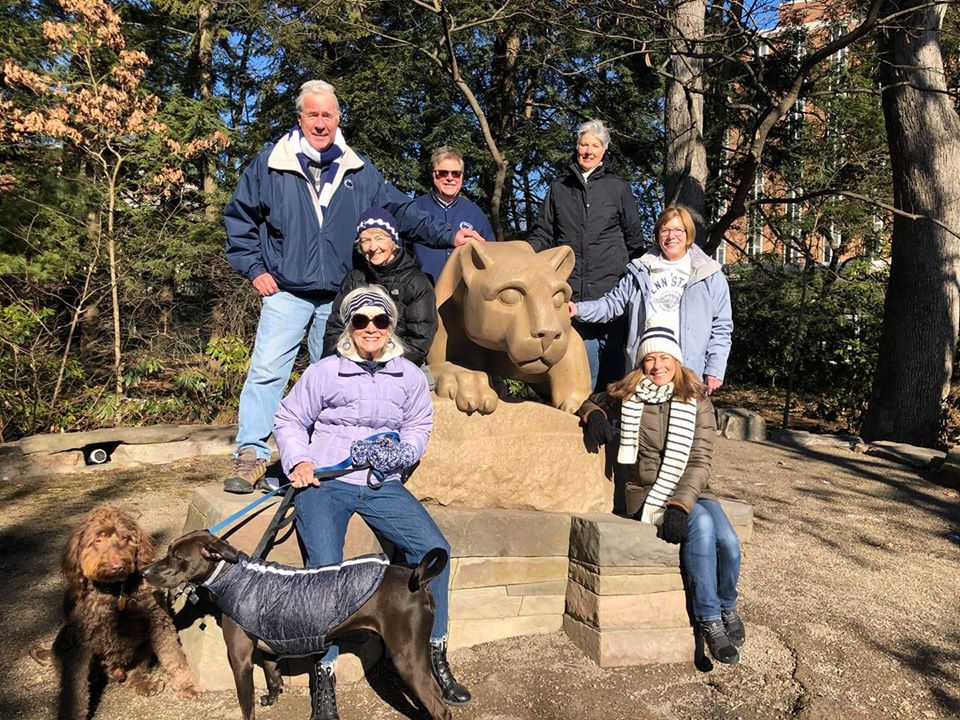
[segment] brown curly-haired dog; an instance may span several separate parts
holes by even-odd
[[[89,712],[91,671],[104,669],[109,677],[143,695],[155,695],[163,689],[164,681],[149,674],[149,667],[154,653],[172,681],[180,698],[195,698],[200,693],[187,664],[163,592],[146,584],[140,573],[141,568],[153,560],[155,549],[149,537],[128,513],[109,507],[96,507],[70,537],[63,552],[62,571],[68,585],[64,598],[65,622],[54,641],[53,654],[61,673],[58,716],[60,720],[86,720]]]

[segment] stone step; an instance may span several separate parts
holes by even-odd
[[[563,619],[563,629],[573,642],[589,657],[600,666],[604,668],[693,661],[695,646],[693,632],[691,627],[654,628],[644,627],[606,627],[601,630],[578,621],[566,614]]]

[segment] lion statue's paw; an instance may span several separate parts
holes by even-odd
[[[576,415],[585,398],[571,397],[560,400],[559,404],[555,402],[555,406],[562,411]]]
[[[483,372],[460,368],[446,372],[436,379],[436,392],[438,396],[453,399],[461,412],[469,412],[477,411],[484,414],[493,412],[497,406],[498,398],[497,393],[490,387],[487,374]]]

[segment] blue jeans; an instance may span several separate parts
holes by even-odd
[[[348,522],[354,513],[359,514],[376,533],[403,551],[406,563],[415,564],[432,548],[443,548],[449,555],[450,546],[433,520],[418,500],[399,481],[389,481],[377,490],[336,480],[322,481],[320,487],[311,487],[297,493],[295,498],[297,531],[305,550],[307,567],[337,564],[343,560],[343,546]],[[434,601],[434,620],[431,636],[432,641],[446,640],[448,621],[448,593],[450,566],[449,561],[441,574],[429,584]],[[329,665],[336,660],[340,649],[334,643],[321,661]]]
[[[694,619],[700,621],[720,619],[722,611],[736,607],[738,581],[740,565],[740,544],[735,532],[722,508],[717,501],[702,499],[695,504],[688,517],[688,536],[680,546],[681,565],[692,600]]]
[[[608,384],[622,378],[626,373],[624,366],[624,351],[625,339],[623,318],[619,318],[608,323],[591,323],[581,322],[574,318],[573,325],[583,340],[586,347],[591,376],[591,387],[597,392],[605,390]]]
[[[262,308],[249,369],[241,392],[239,404],[239,425],[236,441],[238,449],[254,448],[258,457],[269,461],[271,454],[267,441],[273,430],[275,416],[287,385],[300,345],[309,325],[308,347],[311,363],[320,360],[323,348],[323,337],[332,307],[332,300],[324,301],[302,297],[283,291],[262,298]]]

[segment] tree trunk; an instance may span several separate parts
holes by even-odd
[[[107,244],[111,297],[113,328],[113,341],[115,392],[118,402],[116,419],[119,420],[119,402],[123,393],[122,372],[121,337],[116,245],[114,231],[114,220],[116,193],[116,176],[119,172],[119,163],[108,181]]]
[[[664,191],[665,205],[682,204],[690,210],[697,227],[697,241],[702,244],[704,240],[705,191],[707,179],[707,163],[703,135],[703,92],[702,60],[694,56],[702,53],[706,6],[705,0],[678,0],[667,10],[667,34],[671,42],[671,56],[668,67],[670,78],[666,81],[664,115],[665,145],[664,168]]]
[[[199,95],[204,102],[209,103],[213,97],[214,78],[213,73],[213,40],[214,34],[211,20],[212,10],[212,2],[205,2],[199,6],[197,19],[198,31]],[[212,155],[203,162],[203,187],[205,207],[205,217],[207,221],[212,222],[216,221],[219,215],[219,210],[216,204],[216,195],[218,188],[215,176],[216,165]]]
[[[889,0],[883,5],[882,15],[914,10],[895,19],[880,30],[882,102],[892,167],[895,213],[893,226],[891,271],[886,297],[880,355],[861,435],[867,440],[887,439],[928,447],[937,446],[943,401],[947,397],[960,324],[960,211],[960,120],[947,91],[940,42],[940,30],[946,5],[927,6],[920,0]]]
[[[491,132],[497,146],[502,147],[509,142],[517,114],[518,100],[518,85],[516,76],[521,45],[520,32],[515,26],[497,35],[494,44],[494,55],[491,66],[492,93],[490,106],[491,122]],[[492,224],[499,240],[505,239],[506,232],[507,202],[506,194],[507,170],[505,163],[502,169],[499,164],[491,197],[500,197],[499,218],[498,222]]]

